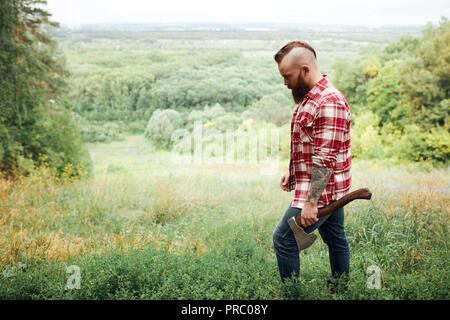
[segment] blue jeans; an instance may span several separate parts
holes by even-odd
[[[344,228],[344,209],[343,207],[326,216],[320,217],[318,221],[304,229],[306,233],[310,233],[318,228],[320,234],[323,240],[327,244],[329,251],[329,258],[331,270],[331,274],[327,281],[331,282],[335,278],[343,274],[349,275],[349,271],[350,251]],[[284,283],[286,278],[290,278],[293,274],[298,279],[300,270],[300,257],[298,248],[292,231],[287,222],[290,217],[301,215],[301,209],[293,207],[290,204],[284,215],[277,225],[273,233],[273,242],[278,264],[281,279]]]

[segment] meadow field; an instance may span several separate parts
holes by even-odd
[[[353,162],[353,190],[367,185],[374,194],[370,201],[358,200],[345,207],[346,229],[351,251],[350,280],[347,289],[333,295],[326,290],[325,281],[330,273],[327,247],[319,237],[312,247],[301,253],[300,282],[281,284],[272,243],[272,233],[278,221],[288,207],[293,195],[282,191],[279,186],[280,177],[289,165],[284,161],[279,161],[279,173],[272,175],[261,175],[257,164],[173,164],[169,151],[158,151],[141,135],[129,135],[124,140],[107,143],[88,143],[88,149],[93,161],[94,175],[90,178],[55,180],[44,165],[37,173],[11,181],[3,179],[0,184],[0,299],[322,299],[449,299],[449,222],[450,174],[448,169],[422,168],[418,165],[393,165],[388,162],[361,160]],[[375,288],[369,284],[376,268],[380,282]]]

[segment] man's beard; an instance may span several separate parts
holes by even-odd
[[[303,99],[304,95],[306,95],[309,91],[310,89],[305,86],[299,86],[298,88],[294,88],[291,90],[292,94],[295,104],[299,104]]]
[[[297,87],[292,89],[292,94],[295,104],[299,104],[302,101],[304,96],[310,91],[310,89],[306,84],[303,77],[302,77],[300,73],[298,74],[297,83]]]

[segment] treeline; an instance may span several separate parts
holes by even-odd
[[[381,159],[390,158],[413,161],[429,161],[435,164],[448,164],[450,157],[450,102],[449,98],[450,82],[450,23],[447,18],[443,18],[437,27],[430,23],[423,28],[421,37],[404,36],[398,41],[386,47],[381,51],[363,52],[357,60],[336,59],[334,66],[333,81],[348,99],[353,111],[354,125],[352,135],[352,152],[355,158],[372,158]]]
[[[39,7],[47,1],[31,0],[1,0],[0,5],[0,175],[9,177],[27,174],[41,166],[49,167],[58,176],[72,177],[91,172],[91,162],[78,128],[73,119],[70,105],[64,98],[67,86],[65,80],[68,76],[64,56],[53,39],[48,35],[51,29],[58,26],[56,22],[49,21],[49,13]]]

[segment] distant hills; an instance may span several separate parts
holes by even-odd
[[[83,24],[76,28],[71,28],[62,24],[60,29],[65,31],[70,30],[97,31],[244,31],[255,32],[296,31],[333,32],[353,32],[358,31],[371,32],[390,31],[415,33],[419,34],[421,25],[388,25],[376,27],[365,25],[331,25],[319,24],[313,25],[285,23],[199,23],[182,22],[178,23],[119,23],[97,24]]]

